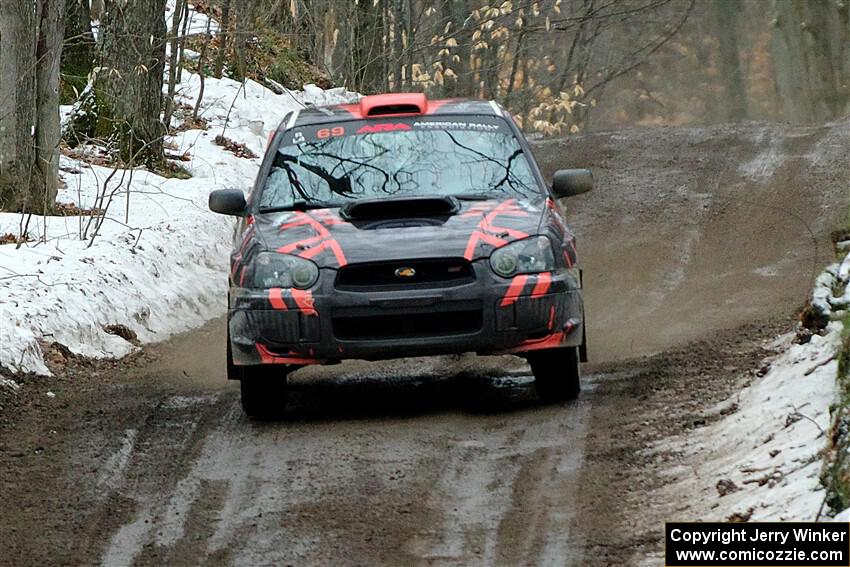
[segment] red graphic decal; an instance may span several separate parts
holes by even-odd
[[[568,335],[574,330],[576,326],[574,322],[570,321],[565,325],[564,330],[553,333],[540,339],[527,340],[514,347],[501,352],[505,354],[511,353],[526,352],[559,347],[563,345]]]
[[[300,365],[321,364],[321,361],[314,358],[305,357],[299,353],[290,351],[287,355],[278,355],[271,352],[268,348],[261,344],[256,343],[256,349],[263,364],[296,364]]]
[[[277,251],[281,253],[289,253],[297,249],[302,250],[307,249],[321,242],[324,237],[319,235],[313,237],[294,242],[280,247]]]
[[[330,211],[326,209],[318,209],[312,212],[312,216],[318,220],[324,225],[329,226],[339,224],[343,224],[344,222],[342,219],[335,215]]]
[[[288,308],[284,300],[281,288],[274,288],[269,290],[269,299],[271,306],[275,309],[283,310],[287,310]]]
[[[514,277],[500,304],[501,307],[505,307],[514,303],[520,295],[530,276],[525,275],[522,275]]]
[[[508,199],[495,207],[482,219],[474,230],[468,242],[464,255],[467,260],[472,260],[479,242],[484,242],[496,248],[506,245],[510,242],[506,237],[517,239],[528,237],[526,233],[516,230],[495,225],[495,220],[500,216],[510,216],[521,217],[529,215],[517,206],[515,199]]]
[[[339,267],[345,266],[347,262],[343,252],[337,241],[332,236],[324,224],[312,216],[300,211],[295,211],[296,219],[280,226],[280,232],[292,228],[302,226],[310,226],[317,235],[288,244],[279,248],[278,252],[287,253],[297,250],[303,250],[296,254],[304,258],[311,258],[326,250],[330,250],[334,255]],[[327,224],[338,224],[333,221]]]
[[[231,261],[231,278],[235,283],[237,276],[240,267],[243,271],[242,275],[244,279],[244,267],[240,264],[246,248],[251,241],[255,227],[252,224],[245,232],[239,249]]]
[[[554,323],[555,314],[556,314],[555,306],[553,304],[551,307],[550,305],[549,319],[547,325],[547,329],[551,331],[553,327]]]
[[[299,309],[307,315],[316,316],[317,312],[314,307],[314,299],[310,290],[304,290],[292,289],[290,293]]]
[[[314,316],[318,315],[315,305],[315,301],[311,291],[307,290],[273,288],[269,290],[269,301],[272,308],[280,310],[298,309],[306,315],[310,316]]]
[[[550,288],[551,282],[551,274],[547,272],[548,273],[542,273],[537,276],[537,280],[535,285],[532,291],[531,297],[536,298],[540,297],[546,294]]]
[[[407,131],[412,130],[412,126],[402,123],[379,123],[377,124],[368,124],[363,126],[357,130],[356,134],[376,133],[396,131]]]

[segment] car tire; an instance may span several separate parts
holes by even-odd
[[[246,415],[253,418],[262,419],[269,419],[280,417],[285,409],[287,384],[287,372],[284,366],[260,366],[258,367],[244,367],[245,374],[240,381],[241,405]]]
[[[577,399],[581,390],[580,371],[580,356],[578,346],[538,351],[528,355],[528,361],[535,379],[535,388],[539,398],[545,402],[558,402]]]
[[[226,350],[227,376],[228,380],[236,380],[240,381],[241,403],[244,412],[250,417],[264,419],[279,417],[285,409],[287,377],[292,368],[281,365],[264,365],[238,366],[233,363],[232,347],[228,328]]]

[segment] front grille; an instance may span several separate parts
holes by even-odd
[[[333,331],[337,339],[343,340],[409,338],[467,334],[479,331],[482,326],[482,309],[449,312],[395,315],[359,316],[333,317]]]
[[[372,291],[378,289],[396,289],[449,287],[474,281],[475,277],[471,264],[464,259],[419,260],[367,263],[346,266],[339,270],[335,284],[337,289],[351,291]]]

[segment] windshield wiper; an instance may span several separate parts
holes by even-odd
[[[310,201],[300,200],[286,205],[280,206],[260,207],[258,210],[259,213],[270,213],[288,211],[302,211],[314,209],[335,208],[342,206],[341,203],[321,201]]]

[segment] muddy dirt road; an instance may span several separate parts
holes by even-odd
[[[299,371],[284,421],[253,423],[240,414],[237,389],[223,380],[223,323],[219,321],[121,362],[81,362],[55,348],[51,354],[57,376],[26,379],[18,392],[3,391],[0,400],[0,564],[9,565],[409,565],[623,565],[660,547],[660,527],[640,522],[658,483],[640,450],[667,435],[705,424],[705,412],[752,376],[765,352],[765,340],[790,327],[795,308],[804,302],[813,269],[827,259],[827,235],[846,214],[848,123],[825,128],[748,127],[622,132],[544,143],[537,152],[549,167],[590,165],[597,173],[598,191],[571,202],[586,270],[592,363],[585,367],[585,391],[577,403],[546,406],[535,401],[527,367],[517,358],[454,357],[345,365]]]

